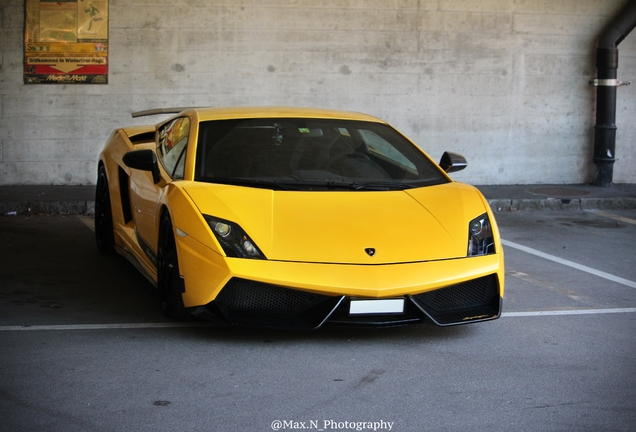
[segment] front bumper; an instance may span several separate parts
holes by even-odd
[[[499,317],[504,290],[504,266],[502,253],[476,257],[423,262],[372,265],[328,264],[228,258],[213,252],[190,237],[177,240],[180,271],[184,278],[186,290],[183,296],[184,305],[194,314],[206,318],[216,318],[228,323],[261,327],[314,329],[328,324],[377,326],[388,325],[400,325],[430,321],[443,326],[495,319]],[[351,315],[349,309],[351,299],[396,299],[404,299],[404,309],[401,313]]]
[[[351,296],[332,296],[319,294],[236,278],[231,279],[214,300],[205,306],[191,309],[194,314],[203,318],[218,319],[229,324],[276,328],[315,329],[325,325],[381,326],[394,326],[421,323],[429,320],[440,326],[448,326],[495,319],[500,316],[502,304],[497,274],[486,276],[442,288],[413,295],[404,296],[404,309],[401,313],[373,314],[350,314]]]

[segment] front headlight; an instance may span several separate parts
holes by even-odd
[[[203,215],[219,243],[228,257],[256,259],[267,259],[264,255],[245,232],[238,224],[225,220],[206,215]]]
[[[493,236],[492,227],[487,214],[484,214],[470,221],[469,226],[468,246],[467,251],[467,256],[475,256],[486,255],[495,253],[494,237]]]

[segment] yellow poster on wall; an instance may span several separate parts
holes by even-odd
[[[108,0],[26,0],[25,21],[25,65],[24,84],[108,84]]]

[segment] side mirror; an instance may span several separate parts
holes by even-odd
[[[157,184],[161,178],[157,158],[155,152],[149,149],[145,149],[143,150],[134,150],[127,153],[123,156],[122,160],[125,165],[133,169],[136,169],[144,171],[148,171],[152,173],[154,183]]]
[[[447,173],[456,172],[462,170],[467,167],[467,162],[465,158],[461,155],[455,153],[449,152],[444,152],[438,165]]]

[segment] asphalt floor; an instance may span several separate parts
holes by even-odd
[[[392,431],[592,431],[633,432],[636,419],[636,260],[632,249],[636,233],[636,209],[615,211],[502,211],[497,214],[507,264],[503,315],[499,320],[454,327],[436,327],[428,324],[385,328],[326,327],[316,332],[289,331],[230,327],[195,321],[177,322],[162,316],[158,293],[137,269],[120,255],[104,256],[97,251],[90,215],[18,215],[0,219],[0,432],[171,431],[266,431],[303,428],[345,432],[357,429],[343,422],[390,421]]]

